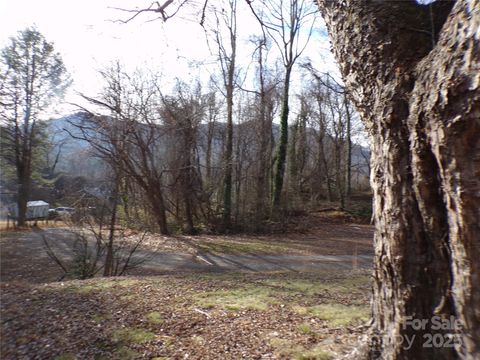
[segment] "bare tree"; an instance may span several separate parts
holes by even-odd
[[[352,166],[352,116],[349,102],[347,96],[346,92],[344,90],[343,97],[343,106],[345,110],[346,132],[346,150],[345,173],[345,187],[346,187],[345,191],[347,198],[351,195],[352,187],[352,172],[351,174]]]
[[[119,169],[124,176],[129,176],[142,189],[162,234],[169,234],[166,215],[167,207],[164,192],[164,180],[167,169],[162,162],[160,140],[163,135],[161,124],[160,106],[161,98],[155,78],[148,79],[138,73],[131,77],[122,70],[121,66],[117,63],[114,67],[100,73],[107,85],[100,99],[84,96],[92,105],[102,110],[107,110],[111,115],[107,116],[88,110],[91,118],[81,124],[72,124],[79,130],[80,135],[71,134],[72,136],[89,142],[99,156],[103,158],[114,168]]]
[[[302,203],[303,186],[305,182],[305,173],[307,162],[307,148],[308,144],[307,139],[307,123],[310,115],[309,112],[308,103],[305,97],[299,96],[300,108],[299,112],[291,129],[292,135],[290,139],[288,165],[289,172],[288,176],[289,184],[289,189],[298,200]],[[292,196],[289,197],[291,201]]]
[[[130,9],[117,8],[117,10],[130,14],[128,18],[118,21],[122,23],[127,23],[133,20],[138,16],[142,14],[152,14],[162,21],[166,21],[176,15],[189,0],[168,0],[161,2],[155,1],[151,3],[148,7],[144,8]],[[205,0],[205,7],[208,1]]]
[[[61,158],[62,152],[63,147],[67,144],[67,139],[64,138],[57,141],[50,141],[48,145],[48,149],[45,151],[46,155],[45,163],[46,169],[46,174],[49,178],[53,178],[58,165]]]
[[[282,103],[280,117],[280,137],[277,150],[275,171],[273,185],[272,208],[272,214],[279,210],[283,184],[288,142],[288,125],[290,84],[293,67],[307,45],[315,19],[316,9],[310,1],[304,0],[261,0],[259,5],[254,6],[252,2],[247,1],[262,27],[276,45],[281,54],[285,71],[283,85]],[[300,33],[306,30],[308,35],[304,38]]]
[[[205,95],[204,103],[205,109],[205,126],[200,127],[204,129],[201,136],[204,140],[200,141],[199,146],[203,149],[205,161],[203,165],[200,165],[200,169],[199,173],[203,175],[203,181],[202,192],[204,208],[201,208],[207,223],[211,224],[216,216],[217,211],[216,206],[219,202],[219,190],[221,186],[221,166],[219,159],[221,155],[217,151],[222,125],[220,121],[221,110],[223,105],[219,98],[217,91],[214,87],[213,81],[210,85],[209,93]]]
[[[256,202],[255,202],[257,229],[258,230],[261,222],[267,214],[266,209],[266,201],[270,196],[270,183],[272,167],[272,148],[273,144],[272,137],[272,126],[276,105],[277,88],[278,82],[276,78],[270,73],[267,65],[268,47],[268,41],[265,35],[252,40],[255,45],[254,55],[256,55],[257,68],[256,70],[257,74],[256,78],[258,82],[257,88],[254,92],[256,96],[256,115],[255,115],[257,131],[256,130],[258,149],[257,155],[256,184]]]
[[[196,165],[198,157],[197,138],[198,140],[198,127],[204,116],[205,110],[205,105],[202,101],[201,89],[199,85],[193,91],[184,84],[178,83],[176,92],[173,96],[163,97],[162,113],[165,124],[169,129],[171,141],[168,146],[171,159],[170,158],[169,171],[172,178],[172,182],[171,186],[179,188],[179,193],[182,199],[184,212],[185,226],[184,231],[189,234],[195,234],[197,231],[194,224],[195,205],[202,191],[200,178],[201,174],[197,171],[198,167]]]
[[[40,229],[39,234],[42,238],[46,253],[62,270],[61,280],[65,278],[86,279],[94,277],[103,270],[103,276],[121,276],[148,260],[147,256],[138,254],[138,250],[145,238],[147,232],[143,232],[141,235],[127,236],[123,230],[117,231],[114,241],[111,240],[110,223],[109,225],[111,210],[107,204],[96,214],[77,214],[77,219],[71,219],[66,222],[71,226],[60,250],[55,239],[51,239]],[[112,242],[112,253],[108,255],[108,248]]]
[[[316,92],[319,94],[313,96],[322,101],[324,105],[329,104],[330,112],[334,120],[337,113],[342,116],[338,117],[339,122],[334,129],[335,134],[334,138],[338,140],[338,125],[343,128],[344,136],[342,136],[342,143],[340,144],[336,140],[337,153],[344,152],[345,158],[342,171],[342,164],[338,162],[339,157],[337,155],[336,171],[337,183],[343,183],[343,186],[338,188],[342,201],[342,207],[344,207],[344,198],[350,196],[351,192],[352,153],[352,136],[353,130],[352,126],[353,116],[353,112],[348,97],[348,90],[342,85],[336,81],[334,77],[327,73],[320,73],[314,69],[311,63],[304,63],[301,67],[307,70],[309,74],[314,80],[316,84],[312,90],[314,94]],[[335,103],[336,110],[331,106]],[[321,103],[317,103],[321,107]],[[344,145],[339,147],[338,145]]]
[[[212,156],[215,135],[220,109],[220,104],[218,104],[216,93],[212,90],[207,96],[206,100],[207,126],[206,136],[205,153],[205,180],[208,189],[212,184],[213,178],[212,170],[213,165],[213,161]]]
[[[215,19],[215,24],[211,27],[214,39],[221,71],[222,81],[222,91],[226,101],[227,128],[226,131],[225,156],[225,169],[223,189],[223,228],[228,231],[231,226],[232,198],[233,156],[233,118],[234,92],[236,87],[237,57],[237,0],[226,0],[225,3],[217,4],[221,6],[212,8],[212,14]]]

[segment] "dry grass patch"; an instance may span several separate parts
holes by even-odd
[[[89,294],[95,292],[99,292],[109,290],[113,288],[124,287],[124,288],[128,287],[133,286],[139,283],[139,280],[135,279],[109,279],[104,278],[100,279],[96,279],[95,281],[90,281],[85,284],[80,283],[76,283],[70,286],[66,287],[66,290],[70,290],[78,293],[85,294]]]
[[[369,319],[369,307],[365,305],[366,306],[346,305],[329,303],[327,304],[322,304],[310,307],[295,307],[294,309],[299,315],[310,314],[319,318],[320,319],[328,321],[329,325],[337,327],[338,326],[342,326],[357,325]]]
[[[146,317],[147,321],[151,324],[156,325],[163,323],[164,321],[160,313],[155,311],[147,314]]]
[[[276,303],[275,299],[269,290],[262,287],[250,286],[243,288],[239,288],[228,290],[221,290],[208,292],[195,296],[195,302],[200,306],[208,309],[218,307],[226,310],[235,311],[249,309],[264,311],[268,308],[269,305]]]
[[[307,296],[313,296],[327,292],[334,293],[348,294],[357,293],[364,293],[365,287],[368,287],[370,283],[370,278],[362,274],[350,277],[332,280],[331,279],[325,280],[321,278],[316,280],[308,279],[275,279],[263,281],[263,284],[276,288],[280,291],[287,293],[300,293]]]
[[[117,343],[128,344],[141,344],[155,339],[155,334],[144,330],[139,328],[120,328],[122,329],[117,329],[112,332],[112,337],[113,341]]]
[[[296,344],[290,340],[275,337],[270,340],[271,347],[274,347],[276,355],[285,358],[285,357],[294,360],[330,360],[334,358],[330,352],[324,350],[318,346],[308,349],[300,345]]]

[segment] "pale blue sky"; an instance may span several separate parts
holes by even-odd
[[[117,59],[130,68],[147,68],[162,75],[166,83],[177,77],[188,80],[214,71],[212,67],[194,68],[189,61],[200,61],[213,58],[206,45],[204,32],[196,21],[190,21],[181,16],[170,20],[164,24],[160,21],[148,21],[150,17],[142,16],[127,24],[121,24],[114,21],[123,18],[127,15],[111,7],[132,8],[132,0],[85,0],[81,1],[67,0],[0,0],[0,47],[4,47],[10,36],[14,36],[17,31],[33,25],[50,41],[54,42],[56,50],[61,54],[74,82],[65,100],[72,102],[80,102],[74,91],[78,91],[94,97],[102,85],[96,72]],[[318,24],[316,33],[305,52],[313,61],[320,71],[335,71],[335,66],[329,48],[328,40],[322,35]],[[251,50],[246,39],[253,32],[259,32],[258,24],[245,7],[240,15],[239,24],[239,32],[245,34],[239,45],[240,64],[247,65]],[[148,5],[149,1],[135,1],[136,6]]]

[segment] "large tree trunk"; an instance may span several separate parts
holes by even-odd
[[[219,54],[222,59],[222,69],[224,77],[225,88],[227,107],[227,120],[226,137],[225,160],[224,191],[223,227],[225,231],[230,230],[231,226],[232,198],[233,159],[233,113],[234,93],[236,85],[235,83],[236,61],[236,38],[237,34],[236,23],[236,14],[237,0],[232,0],[229,4],[230,8],[228,17],[224,18],[230,23],[227,26],[230,38],[230,48],[231,52],[227,54],[224,49],[219,37],[217,38],[219,49]]]
[[[194,173],[192,161],[192,157],[194,137],[191,124],[185,127],[187,134],[184,134],[184,156],[182,173],[181,177],[185,216],[185,226],[184,231],[188,234],[192,235],[196,233],[193,217],[194,212],[192,199],[194,195],[193,181],[194,177]]]
[[[151,211],[155,218],[156,222],[159,227],[160,233],[164,235],[169,235],[170,233],[168,226],[167,217],[166,213],[167,209],[165,202],[164,194],[161,181],[157,176],[151,176],[156,178],[152,179],[147,182],[144,181],[140,182],[140,185],[144,191],[149,203]]]
[[[18,180],[17,205],[17,226],[21,227],[26,224],[27,216],[27,205],[30,192],[30,176],[21,174],[23,175],[18,176]]]
[[[108,241],[106,249],[107,250],[105,260],[104,270],[103,277],[114,276],[114,246],[113,246],[115,238],[115,228],[117,217],[117,210],[119,191],[119,176],[115,175],[113,187],[114,187],[113,192],[111,199],[111,210],[109,228],[109,234]]]
[[[28,212],[27,204],[30,196],[31,186],[31,147],[29,147],[27,142],[24,142],[21,153],[18,157],[16,162],[17,170],[17,180],[18,184],[17,197],[17,226],[21,227],[25,225],[27,220],[27,210]]]
[[[170,233],[169,229],[168,228],[166,217],[166,211],[163,196],[159,195],[155,196],[154,198],[156,202],[153,206],[154,212],[156,216],[157,224],[159,225],[160,233],[164,235],[169,235]]]
[[[369,358],[398,359],[480,359],[480,72],[480,1],[436,2],[429,6],[422,6],[413,1],[318,0],[331,36],[334,50],[351,95],[369,131],[372,147],[372,183],[375,200],[375,275],[373,301],[373,336],[369,349]],[[445,333],[456,332],[452,327],[443,331],[432,329],[434,315],[448,320],[451,316],[460,322],[454,341],[460,346],[449,348]],[[408,322],[409,318],[426,320],[426,327],[418,330]],[[436,344],[427,340],[438,333]],[[405,341],[416,336],[410,347]]]

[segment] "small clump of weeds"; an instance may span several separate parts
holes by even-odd
[[[160,312],[155,311],[147,314],[146,317],[147,321],[151,324],[156,325],[163,323],[164,321],[160,313]]]
[[[306,335],[315,336],[317,335],[315,331],[312,328],[310,324],[306,323],[299,324],[297,328],[299,332]]]

